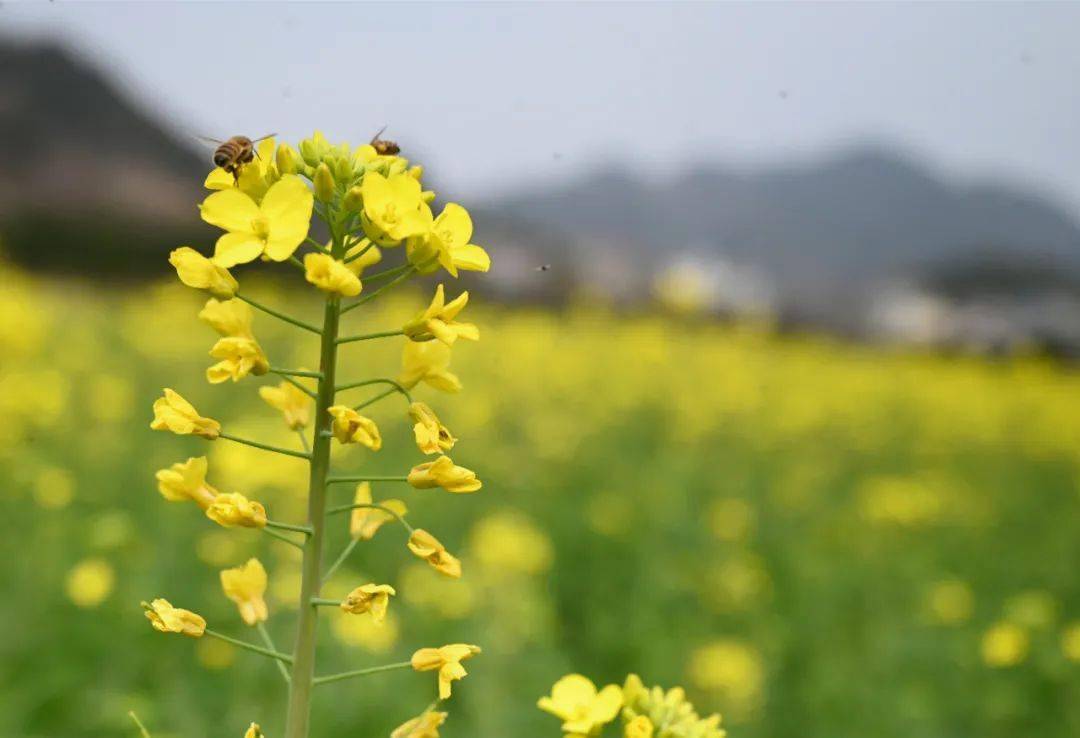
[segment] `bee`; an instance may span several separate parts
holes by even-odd
[[[243,136],[234,136],[225,141],[203,137],[199,138],[218,145],[213,155],[212,160],[214,165],[223,169],[234,176],[234,180],[238,182],[241,169],[258,155],[254,144],[277,135],[272,133],[253,139]]]
[[[371,138],[370,145],[374,147],[378,155],[396,155],[401,152],[399,146],[395,141],[381,139],[380,136],[386,129],[385,125]]]

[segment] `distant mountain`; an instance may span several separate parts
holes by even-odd
[[[635,300],[647,295],[655,268],[686,252],[735,264],[726,275],[749,273],[789,302],[822,300],[837,306],[861,289],[899,274],[920,274],[946,264],[954,277],[966,260],[995,253],[999,263],[1037,263],[1031,275],[1058,271],[1080,274],[1080,229],[1072,215],[1025,191],[997,184],[965,185],[946,180],[921,163],[884,146],[862,146],[806,163],[746,170],[705,163],[675,179],[651,179],[639,173],[610,168],[558,186],[528,190],[475,205],[478,236],[494,250],[494,269],[484,288],[510,299],[558,300],[583,285]],[[165,269],[164,254],[186,241],[208,243],[214,233],[194,216],[207,164],[106,77],[55,44],[14,45],[0,41],[0,230],[0,250],[39,268],[118,273]]]
[[[160,265],[162,254],[175,245],[205,232],[193,215],[207,167],[108,80],[56,44],[0,45],[0,206],[0,248],[29,264],[65,270],[141,271],[151,264]]]
[[[762,268],[782,282],[819,281],[828,283],[877,278],[984,251],[1051,261],[1080,271],[1080,226],[1069,215],[1029,193],[995,184],[964,186],[943,180],[915,161],[883,147],[860,147],[806,165],[766,168],[749,173],[707,165],[676,179],[648,182],[625,171],[607,171],[557,188],[522,192],[490,205],[504,215],[553,225],[569,234],[603,235],[625,239],[629,251],[654,259],[683,249],[711,253]]]

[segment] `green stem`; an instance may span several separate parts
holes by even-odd
[[[304,545],[291,539],[286,536],[266,527],[260,529],[266,534],[270,536],[297,548],[303,550]]]
[[[268,648],[273,651],[277,650],[270,635],[263,622],[257,621],[256,627],[262,639]],[[283,662],[279,660],[275,660],[277,667],[287,684],[290,680],[288,669]]]
[[[325,676],[318,677],[314,679],[314,684],[320,685],[346,679],[387,671],[406,668],[411,668],[412,664],[409,661],[356,670]]]
[[[271,520],[267,520],[266,525],[267,527],[274,528],[281,530],[286,530],[303,533],[306,535],[312,535],[312,530],[310,527],[291,524]]]
[[[414,528],[400,515],[386,506],[375,503],[356,503],[345,505],[331,508],[326,512],[327,516],[350,511],[354,509],[376,509],[391,515],[407,529],[410,534],[414,532]]]
[[[236,293],[237,298],[266,313],[302,329],[317,334],[321,332],[318,328],[313,325],[292,317],[263,305],[244,295]]]
[[[285,654],[269,649],[257,646],[225,635],[209,629],[205,629],[204,634],[256,653],[288,663],[292,662],[293,658]]]
[[[335,392],[340,392],[351,389],[378,384],[387,384],[392,385],[394,390],[404,395],[411,403],[412,399],[410,393],[400,383],[395,380],[387,378],[375,378],[377,379],[364,380],[345,384],[335,387]]]
[[[294,457],[306,459],[310,458],[309,454],[289,449],[274,446],[230,435],[223,432],[219,432],[219,437],[225,439],[264,450]]]
[[[363,475],[359,476],[349,475],[343,476],[327,476],[324,481],[327,485],[335,483],[358,482],[368,481],[369,482],[407,482],[407,476],[381,476]]]
[[[296,431],[298,436],[305,451],[309,454],[311,453],[311,449],[310,444],[302,428],[298,428]]]
[[[324,583],[328,581],[340,566],[343,564],[359,542],[359,539],[354,538],[348,543],[339,556],[327,570],[323,575],[322,580]]]
[[[339,607],[341,604],[341,600],[337,600],[318,597],[311,599],[310,604],[313,606],[330,606]]]
[[[288,261],[293,265],[298,268],[302,271],[306,273],[307,269],[301,260],[294,255],[289,257]]]
[[[404,331],[400,329],[387,331],[366,334],[359,334],[338,338],[336,343],[342,344],[380,338],[404,335]]]
[[[408,264],[401,273],[391,281],[373,292],[360,298],[356,301],[340,309],[342,315],[376,298],[382,293],[408,278],[416,271],[416,267]],[[373,277],[368,277],[368,281],[382,275],[373,275]]]
[[[358,411],[365,408],[386,397],[399,391],[395,388],[391,388],[375,396],[370,399],[355,406],[353,409]],[[404,395],[411,404],[411,397],[406,392]]]
[[[272,367],[268,368],[270,372],[282,376],[300,377],[322,379],[325,374],[322,372],[317,372],[306,370],[285,369],[278,367]]]
[[[312,246],[322,253],[329,255],[332,253],[330,249],[328,249],[323,245],[308,236],[309,237],[305,237],[305,241],[308,245]]]
[[[331,417],[327,409],[334,404],[334,391],[337,357],[337,339],[341,300],[336,296],[328,296],[325,303],[320,354],[320,372],[316,408],[313,449],[311,453],[308,498],[308,524],[313,532],[305,540],[302,568],[300,602],[305,603],[320,595],[322,562],[325,531],[326,483],[330,462],[330,432]],[[318,607],[299,607],[285,727],[283,738],[308,738],[316,654]],[[333,256],[340,259],[343,243],[334,223],[331,219],[329,225],[333,243]]]
[[[141,734],[142,738],[151,738],[150,733],[138,717],[134,711],[129,711],[128,715],[135,723],[139,729]]]
[[[368,241],[367,245],[358,252],[344,259],[344,263],[347,264],[360,258],[376,245],[366,238],[362,238],[348,245],[346,249],[346,253],[353,248],[367,241]]]

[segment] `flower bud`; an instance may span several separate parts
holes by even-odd
[[[422,191],[421,196],[421,200],[425,203],[430,205],[434,200],[436,196],[435,192],[431,190]]]
[[[346,211],[354,213],[359,212],[362,208],[363,203],[362,192],[360,186],[352,186],[344,196],[342,205]]]
[[[408,167],[408,163],[407,160],[400,157],[395,157],[388,167],[388,176],[405,173]]]
[[[298,154],[289,144],[282,144],[277,148],[276,155],[276,162],[280,175],[295,174],[298,170]]]
[[[333,199],[335,188],[333,176],[329,168],[324,162],[319,164],[315,171],[313,180],[315,197],[322,202],[328,202]]]
[[[424,171],[423,165],[414,165],[408,169],[406,173],[410,176],[418,181],[421,181]]]

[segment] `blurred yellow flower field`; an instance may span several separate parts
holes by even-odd
[[[499,308],[473,300],[467,318],[483,326],[483,341],[401,365],[401,344],[370,340],[341,346],[350,361],[380,376],[408,376],[418,402],[433,397],[424,381],[465,385],[466,394],[440,396],[438,419],[415,414],[435,450],[441,422],[469,441],[437,483],[460,486],[469,469],[483,469],[483,491],[464,495],[372,484],[378,498],[400,495],[418,529],[438,520],[439,543],[465,563],[462,579],[452,583],[403,550],[400,531],[377,536],[339,570],[325,592],[344,598],[359,580],[385,582],[402,591],[383,620],[329,612],[319,660],[345,670],[410,657],[410,643],[484,644],[484,656],[468,663],[469,689],[454,689],[455,717],[444,736],[557,736],[557,725],[533,705],[564,673],[585,672],[601,686],[638,672],[646,684],[684,684],[701,715],[719,712],[730,736],[1068,736],[1080,733],[1080,476],[1080,374],[1037,357],[1004,361],[898,352],[809,336],[779,336],[766,327],[617,313],[595,304],[554,311]],[[289,388],[270,375],[221,388],[201,382],[216,333],[192,322],[206,298],[173,283],[137,290],[40,279],[0,265],[0,466],[11,549],[6,561],[0,735],[130,736],[127,711],[134,708],[157,737],[211,735],[222,721],[239,724],[284,693],[275,667],[219,643],[155,637],[138,606],[166,580],[173,603],[199,602],[199,614],[240,631],[235,605],[221,596],[219,573],[257,556],[267,564],[266,601],[281,622],[291,618],[300,582],[300,555],[251,529],[221,529],[194,504],[162,505],[154,472],[205,453],[219,492],[251,494],[280,519],[300,519],[307,468],[299,460],[199,438],[152,437],[149,407],[167,385],[237,433],[291,448],[297,437],[281,419]],[[314,703],[324,733],[386,735],[433,687],[405,676],[327,686]],[[360,445],[332,449],[337,463],[358,459],[375,475],[408,470],[414,429],[405,400],[393,395],[365,410],[389,443],[375,456]],[[430,311],[429,285],[343,319],[346,333],[392,330]],[[280,365],[297,365],[315,352],[316,341],[260,313],[254,316],[261,349]],[[314,297],[247,276],[237,270],[254,297],[310,318],[319,307]],[[356,485],[337,485],[332,505],[352,503]],[[333,536],[348,541],[350,516],[340,515]]]

